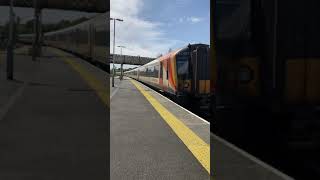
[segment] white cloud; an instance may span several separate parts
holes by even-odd
[[[156,57],[158,53],[163,53],[167,52],[169,48],[174,46],[180,41],[168,39],[167,40],[165,31],[161,28],[165,27],[165,25],[161,23],[148,21],[140,18],[139,13],[144,6],[143,0],[111,0],[111,10],[110,15],[111,17],[120,18],[124,20],[123,22],[116,22],[116,46],[121,45],[128,47],[123,50],[123,54],[136,55],[151,57]],[[110,21],[110,45],[113,46],[113,21]],[[120,48],[115,47],[116,53],[120,53]],[[112,48],[109,49],[112,51]]]
[[[197,17],[190,17],[186,19],[188,20],[188,21],[192,23],[197,23],[201,21],[202,21],[202,19]]]
[[[203,19],[198,17],[194,17],[193,16],[189,17],[180,17],[178,20],[179,23],[189,23],[193,24],[203,21]]]

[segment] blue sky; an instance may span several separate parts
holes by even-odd
[[[138,16],[147,20],[160,22],[164,23],[163,30],[166,31],[168,38],[178,39],[187,42],[196,42],[209,43],[210,39],[210,18],[209,14],[210,10],[210,0],[160,0],[146,0],[145,7]]]
[[[160,54],[165,54],[169,48],[174,49],[182,47],[190,43],[204,43],[209,44],[210,40],[210,0],[126,0],[111,0],[111,17],[122,18],[125,22],[117,22],[116,27],[116,45],[120,44],[126,46],[127,48],[123,50],[123,54],[138,55],[143,56],[154,57]],[[111,24],[110,30],[113,34],[113,24]],[[119,53],[119,48],[116,48],[116,53]],[[113,36],[110,38],[112,46]]]

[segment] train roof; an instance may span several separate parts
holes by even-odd
[[[142,66],[148,66],[146,65],[152,64],[156,61],[160,60],[161,61],[168,58],[169,57],[178,53],[182,50],[186,48],[188,48],[188,46],[208,46],[210,45],[199,43],[195,44],[189,44],[181,48],[173,50],[173,51],[162,56]]]
[[[106,28],[109,28],[106,24],[103,23],[105,22],[109,22],[107,18],[109,13],[103,13],[105,14],[100,14],[92,18],[87,21],[81,23],[74,26],[69,27],[59,30],[45,33],[44,35],[49,35],[61,33],[81,27],[92,23],[97,24],[99,24],[106,25]]]
[[[73,26],[58,30],[44,33],[44,35],[51,35],[66,32],[73,29],[78,28],[82,26],[84,26],[92,23],[97,24],[105,25],[106,28],[109,29],[109,25],[108,27],[104,22],[109,22],[108,18],[107,17],[109,16],[109,12],[107,13],[99,14],[90,19],[86,21]],[[35,34],[31,33],[33,34],[22,34],[18,36],[22,37],[31,37]]]
[[[210,47],[208,46],[210,45],[199,43],[195,44],[189,44],[181,48],[174,50],[173,51],[162,56],[142,66],[136,68],[129,71],[125,71],[128,72],[134,71],[138,69],[152,64],[158,61],[161,61],[168,58],[169,57],[178,53],[182,50],[189,47],[190,46],[206,46]]]

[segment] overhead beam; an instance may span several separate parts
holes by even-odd
[[[102,13],[109,11],[110,7],[109,3],[107,3],[107,0],[39,0],[38,8],[43,9],[45,8],[50,9],[54,9],[71,10],[87,12],[91,12]],[[17,7],[28,7],[32,8],[33,6],[33,0],[14,0],[14,6]],[[10,0],[0,0],[0,6],[9,6],[10,4]]]
[[[145,57],[136,56],[122,55],[117,54],[113,55],[111,54],[110,62],[112,63],[121,64],[138,65],[143,65],[148,63],[156,59],[157,58]]]

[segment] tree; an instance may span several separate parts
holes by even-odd
[[[160,54],[159,54],[155,57],[158,58],[162,56],[161,52]]]
[[[73,21],[72,22],[73,25],[75,25],[83,22],[88,20],[89,18],[86,17],[82,17]]]
[[[72,21],[63,19],[60,21],[56,23],[53,23],[43,24],[42,27],[43,32],[49,32],[58,30],[63,29],[68,27],[73,26],[88,20],[90,18],[85,17],[81,17]],[[28,34],[33,33],[34,24],[34,20],[32,19],[25,22],[27,23],[24,24],[20,24],[18,28],[20,34]],[[7,31],[7,26],[8,25],[4,26],[4,31]]]

